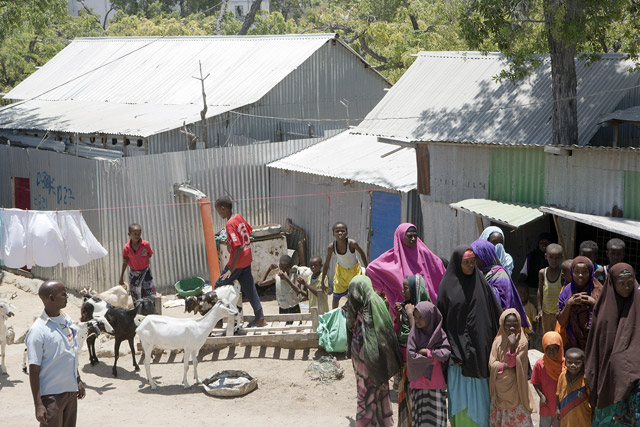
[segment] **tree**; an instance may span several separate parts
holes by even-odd
[[[10,0],[0,0],[0,44],[2,44],[6,39],[14,34],[27,30],[36,31],[42,31],[66,13],[66,1],[62,0],[22,0],[18,1]]]
[[[638,8],[635,1],[618,0],[469,0],[460,17],[461,33],[474,49],[487,50],[487,42],[495,45],[511,62],[510,67],[496,77],[514,80],[522,78],[541,65],[540,53],[550,54],[554,106],[552,117],[553,145],[572,145],[578,143],[577,102],[577,83],[574,58],[581,49],[595,54],[589,55],[592,60],[598,60],[597,53],[608,52],[610,48],[619,49],[624,38],[634,40],[626,45],[631,58],[637,58],[637,39],[629,33],[638,27],[619,26],[623,22],[635,22],[638,16]]]

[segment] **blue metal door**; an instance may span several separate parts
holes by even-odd
[[[397,227],[401,222],[401,195],[396,193],[392,193],[380,191],[373,191],[372,196],[371,221],[370,254],[370,260],[372,260],[393,247],[394,239],[394,233]]]

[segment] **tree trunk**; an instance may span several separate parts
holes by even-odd
[[[576,0],[545,0],[545,14],[548,44],[551,62],[552,89],[554,104],[552,115],[552,145],[578,145],[577,94],[577,83],[574,58],[576,54],[577,44],[566,36],[568,26],[576,17]]]
[[[249,11],[246,15],[243,22],[242,26],[237,35],[246,35],[251,26],[253,25],[256,14],[260,8],[262,0],[254,0]]]
[[[225,13],[227,5],[227,0],[222,0],[219,16],[216,22],[216,32],[217,36],[222,34],[221,28],[221,24],[224,18]]]

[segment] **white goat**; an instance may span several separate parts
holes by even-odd
[[[7,374],[6,366],[5,361],[7,338],[7,327],[6,322],[8,318],[14,315],[12,309],[16,309],[9,301],[8,299],[3,299],[5,300],[0,301],[0,345],[1,355],[0,370],[2,374]],[[11,299],[13,299],[18,295],[15,292]]]
[[[94,296],[96,296],[114,306],[126,308],[134,308],[128,292],[123,286],[117,285],[103,292],[99,293],[91,289],[91,286],[85,286],[79,293],[87,298]]]
[[[169,350],[184,349],[184,367],[183,386],[188,389],[190,386],[187,380],[187,375],[190,357],[194,367],[194,378],[196,383],[200,383],[197,372],[198,354],[216,323],[226,317],[237,314],[236,308],[227,301],[219,300],[215,305],[204,317],[197,319],[176,318],[163,315],[147,316],[136,330],[144,351],[144,362],[147,379],[152,389],[158,388],[150,372],[150,359],[154,348]]]

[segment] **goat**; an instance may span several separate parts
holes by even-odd
[[[237,314],[235,317],[235,329],[239,328],[243,323],[242,308],[242,302],[240,285],[238,281],[234,281],[234,286],[228,285],[220,286],[211,291],[199,296],[190,296],[185,299],[185,313],[189,312],[198,313],[204,316],[217,302],[221,300],[227,302],[232,306],[236,306]]]
[[[117,285],[103,292],[99,293],[91,289],[91,286],[86,286],[78,292],[84,296],[85,300],[94,296],[99,298],[114,306],[117,306],[125,308],[133,308],[133,304],[131,303],[129,294],[123,286]]]
[[[139,314],[156,314],[154,302],[150,299],[145,298],[138,301],[133,309],[129,310],[121,307],[116,307],[104,301],[97,297],[93,297],[86,300],[81,307],[81,321],[87,321],[99,316],[103,316],[106,320],[105,327],[108,323],[113,330],[113,334],[115,338],[114,349],[114,364],[112,370],[113,377],[117,377],[117,363],[119,356],[119,349],[122,341],[128,341],[131,351],[133,363],[135,371],[139,371],[139,367],[135,359],[135,352],[133,340],[136,332],[136,316]],[[99,363],[95,351],[95,337],[87,340],[90,356],[90,361],[92,365]]]
[[[147,379],[152,389],[158,388],[150,372],[150,358],[154,348],[169,350],[184,349],[184,368],[183,385],[185,389],[190,387],[187,378],[190,357],[194,366],[194,378],[196,383],[200,383],[197,372],[198,354],[216,323],[225,317],[236,315],[237,311],[232,305],[223,300],[219,300],[214,306],[204,317],[197,319],[176,318],[158,315],[146,317],[136,330],[144,351],[144,362]]]
[[[76,372],[78,369],[79,354],[84,344],[89,337],[95,337],[101,334],[101,326],[105,328],[100,320],[95,319],[85,322],[79,322],[73,321],[73,327],[76,331],[77,344],[76,359]],[[27,349],[25,348],[23,356],[23,364],[22,369],[24,373],[28,373],[27,356]]]
[[[5,362],[7,338],[7,327],[6,322],[8,318],[14,316],[12,309],[16,308],[10,303],[8,299],[3,299],[5,300],[0,301],[0,347],[1,353],[0,372],[3,374],[7,374]],[[10,299],[14,299],[17,295],[15,292]]]

